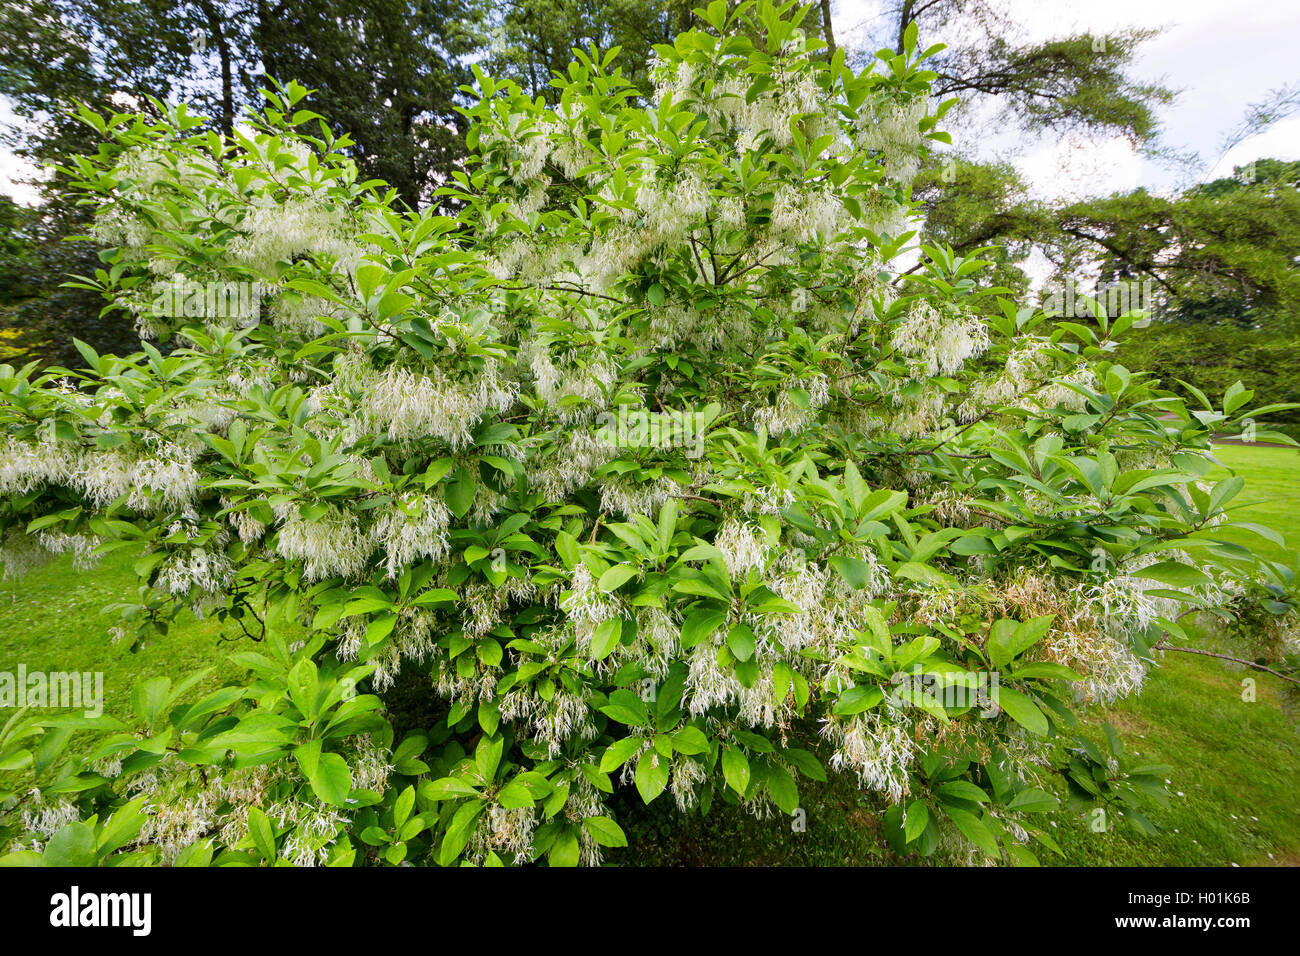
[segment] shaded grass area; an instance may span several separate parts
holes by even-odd
[[[1039,852],[1042,862],[1075,865],[1211,865],[1300,863],[1300,812],[1293,792],[1300,775],[1300,740],[1296,719],[1281,710],[1275,678],[1257,674],[1258,701],[1242,701],[1242,674],[1210,659],[1170,654],[1140,696],[1088,716],[1083,730],[1099,741],[1102,721],[1111,720],[1143,763],[1171,764],[1169,809],[1153,809],[1149,815],[1163,830],[1158,836],[1144,837],[1120,821],[1106,832],[1093,832],[1083,817],[1062,810],[1053,831],[1065,853],[1063,859]],[[100,610],[135,591],[130,557],[118,554],[90,572],[76,571],[66,557],[0,588],[0,670],[14,671],[21,662],[30,671],[101,671],[104,675],[106,713],[128,713],[131,688],[138,679],[163,673],[177,681],[198,669],[214,669],[190,694],[195,697],[240,674],[225,658],[238,645],[220,642],[221,630],[216,621],[184,617],[166,638],[153,640],[133,654],[111,642],[113,619]],[[802,822],[779,816],[759,820],[737,807],[716,804],[708,815],[680,815],[669,793],[644,808],[632,788],[620,788],[613,809],[627,831],[632,846],[607,854],[608,862],[626,865],[916,865],[891,853],[879,829],[879,799],[858,790],[851,776],[834,774],[827,783],[801,781]],[[1300,510],[1293,503],[1300,474],[1300,451],[1268,447],[1224,446],[1217,451],[1221,461],[1248,476],[1239,519],[1269,525],[1300,545]],[[1232,539],[1282,560],[1283,551],[1252,535],[1228,531]],[[404,696],[420,692],[402,681]],[[399,710],[410,709],[411,701],[394,701]],[[811,728],[800,735],[811,745]]]
[[[1242,680],[1247,674],[1206,658],[1169,653],[1140,696],[1120,703],[1089,722],[1097,725],[1106,718],[1122,733],[1126,750],[1139,756],[1142,763],[1170,764],[1168,809],[1154,809],[1150,815],[1163,831],[1158,836],[1144,837],[1122,823],[1105,833],[1093,833],[1081,818],[1062,813],[1057,835],[1069,865],[1192,866],[1296,862],[1300,844],[1300,808],[1295,797],[1296,780],[1300,779],[1300,742],[1295,715],[1288,716],[1279,705],[1277,679],[1257,676],[1256,700],[1244,700]]]
[[[106,606],[132,599],[138,588],[131,555],[118,551],[90,571],[76,570],[67,555],[14,581],[0,583],[0,670],[13,672],[22,663],[29,673],[58,671],[103,672],[105,714],[126,714],[130,708],[130,692],[137,681],[151,676],[168,675],[175,683],[198,670],[214,668],[191,692],[195,698],[240,675],[241,671],[227,662],[227,655],[237,649],[234,643],[220,641],[221,627],[215,620],[196,620],[192,614],[184,613],[165,638],[155,637],[134,652],[114,642],[110,630],[116,622],[114,615],[102,613]],[[226,631],[238,632],[238,628],[231,623]]]
[[[629,847],[604,853],[607,864],[647,866],[825,866],[916,865],[920,860],[898,857],[889,847],[880,828],[880,814],[886,806],[872,795],[858,789],[852,775],[832,773],[824,784],[800,779],[801,815],[793,818],[776,813],[761,820],[740,807],[715,804],[706,816],[696,808],[683,815],[668,792],[649,806],[643,806],[633,787],[619,789],[610,807],[628,835]]]
[[[1079,731],[1102,743],[1102,724],[1108,720],[1121,732],[1126,751],[1144,764],[1170,764],[1167,809],[1152,806],[1147,814],[1162,830],[1149,837],[1113,816],[1104,832],[1094,830],[1091,819],[1065,809],[1054,815],[1050,831],[1063,850],[1061,858],[1036,845],[1031,848],[1045,865],[1094,866],[1202,866],[1300,864],[1300,809],[1294,796],[1300,776],[1300,739],[1295,720],[1279,708],[1274,678],[1257,681],[1257,700],[1243,701],[1241,675],[1208,658],[1170,654],[1139,696],[1085,716]],[[826,783],[800,780],[801,805],[806,814],[806,831],[797,832],[790,817],[759,820],[737,807],[715,806],[707,817],[694,814],[675,826],[676,809],[667,795],[648,808],[638,807],[634,796],[617,809],[632,846],[609,857],[612,863],[662,865],[916,865],[924,861],[894,855],[879,829],[880,802],[857,790],[851,777],[834,773]],[[964,846],[941,847],[934,863],[969,859]]]

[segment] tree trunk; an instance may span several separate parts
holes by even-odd
[[[221,25],[220,13],[216,5],[209,0],[202,0],[200,5],[207,22],[208,28],[215,42],[220,60],[222,89],[220,125],[223,133],[229,135],[233,130],[234,105],[232,55],[229,42]]]
[[[831,12],[831,4],[830,0],[820,0],[820,4],[824,33],[824,37],[828,44],[827,55],[828,60],[833,59],[837,49],[833,32]]]
[[[905,51],[905,36],[907,28],[911,23],[915,4],[914,0],[904,0],[900,8],[896,47],[896,53],[902,55]]]

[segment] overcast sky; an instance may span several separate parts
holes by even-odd
[[[1176,103],[1162,111],[1165,144],[1180,150],[1193,150],[1209,161],[1216,159],[1223,136],[1240,122],[1249,104],[1263,99],[1270,90],[1300,82],[1300,61],[1295,50],[1300,37],[1300,0],[1003,0],[1005,8],[1023,25],[1028,38],[1039,39],[1079,30],[1101,33],[1123,26],[1164,27],[1164,32],[1144,49],[1134,70],[1138,79],[1160,80],[1181,92]],[[1098,142],[1076,140],[1026,143],[1003,140],[982,145],[977,152],[986,157],[996,154],[1012,157],[1037,193],[1046,198],[1103,195],[1140,186],[1163,191],[1177,185],[1182,174],[1141,157],[1120,139]],[[1264,155],[1287,160],[1300,159],[1300,115],[1281,121],[1265,133],[1240,144],[1218,163],[1214,174],[1229,174],[1234,166]],[[879,16],[884,0],[834,0],[837,36],[848,44],[863,33],[861,26]],[[31,201],[32,192],[14,181],[31,173],[6,152],[0,152],[0,189],[22,201]],[[13,116],[0,101],[0,121]],[[956,142],[958,148],[969,151],[971,143]]]
[[[1210,165],[1219,158],[1223,137],[1241,122],[1249,104],[1265,99],[1270,90],[1300,83],[1300,61],[1295,50],[1300,37],[1300,0],[1002,0],[1001,7],[1023,26],[1027,39],[1042,39],[1083,31],[1101,35],[1121,27],[1162,28],[1162,34],[1144,46],[1135,64],[1134,79],[1161,82],[1180,93],[1174,104],[1161,110],[1164,143],[1180,151],[1194,150]],[[1187,174],[1144,159],[1119,138],[1098,143],[1078,140],[1019,143],[1003,140],[974,150],[985,158],[997,153],[1013,159],[1037,193],[1045,197],[1101,195],[1142,186],[1155,190],[1169,190]],[[1300,116],[1294,116],[1231,149],[1209,172],[1210,176],[1231,174],[1233,166],[1263,156],[1287,160],[1300,159]],[[834,0],[836,35],[849,46],[882,11],[884,0]],[[954,147],[969,152],[973,144],[954,140]]]

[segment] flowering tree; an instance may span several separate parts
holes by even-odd
[[[605,804],[619,785],[688,810],[738,802],[760,815],[797,809],[799,777],[825,777],[815,750],[889,804],[884,828],[899,851],[962,845],[990,857],[1031,863],[1058,770],[1078,798],[1136,805],[1162,768],[1127,768],[1071,735],[1074,707],[1130,695],[1191,610],[1219,618],[1223,640],[1250,639],[1252,662],[1294,652],[1291,575],[1220,535],[1240,477],[1207,484],[1209,435],[1246,417],[1247,391],[1197,410],[1107,358],[1135,316],[1053,324],[975,281],[985,263],[928,247],[907,273],[892,266],[911,238],[909,182],[926,139],[943,139],[916,38],[857,76],[800,29],[804,8],[716,2],[699,12],[701,27],[656,50],[654,100],[642,104],[609,56],[578,56],[549,105],[481,75],[468,138],[473,161],[445,185],[440,211],[400,212],[382,183],[357,181],[355,166],[290,84],[229,138],[160,103],[161,119],[83,114],[108,142],[70,169],[97,210],[97,237],[113,247],[87,285],[136,317],[144,351],[121,359],[84,350],[85,371],[2,370],[0,462],[5,573],[69,549],[81,561],[130,548],[145,587],[138,602],[119,606],[123,642],[162,634],[182,608],[230,621],[249,641],[233,658],[251,677],[191,702],[187,682],[150,678],[114,718],[17,725],[0,738],[7,766],[34,765],[41,785],[9,861],[213,863],[595,863],[626,839]],[[396,740],[383,700],[402,667],[418,667],[440,709],[434,725]],[[101,732],[87,754],[59,759],[43,742],[61,722]]]

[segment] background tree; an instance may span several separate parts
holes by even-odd
[[[0,33],[6,40],[0,47],[0,94],[4,95],[21,121],[6,131],[6,141],[19,155],[39,164],[94,150],[97,140],[93,130],[76,121],[71,112],[79,101],[98,109],[111,109],[114,94],[131,96],[131,101],[119,100],[118,105],[136,104],[146,109],[145,96],[163,99],[182,90],[196,105],[203,100],[202,90],[185,88],[185,80],[191,76],[196,7],[153,0],[107,0],[103,3],[84,0],[5,0],[0,5]]]
[[[335,0],[308,4],[259,0],[253,39],[267,77],[301,80],[314,90],[304,105],[328,117],[337,134],[347,134],[354,142],[352,152],[364,177],[382,179],[397,190],[404,203],[414,209],[430,202],[435,187],[445,181],[464,156],[464,119],[455,109],[461,98],[457,88],[471,79],[465,57],[481,47],[480,19],[483,11],[477,0]]]
[[[9,306],[33,295],[31,273],[34,242],[28,231],[28,211],[6,196],[0,196],[0,307]]]
[[[572,59],[571,51],[595,49],[602,54],[618,46],[622,51],[618,63],[642,95],[649,95],[652,84],[650,78],[655,44],[670,44],[674,37],[697,23],[692,11],[700,5],[692,0],[513,0],[502,7],[498,18],[492,21],[490,50],[486,65],[495,75],[513,80],[532,95],[550,95],[552,75],[565,73]],[[822,0],[802,24],[809,34],[828,41],[826,56],[835,51],[831,0]]]
[[[30,3],[7,0],[0,6],[0,88],[20,121],[5,131],[5,145],[45,173],[35,183],[42,198],[40,207],[23,214],[33,250],[25,263],[27,296],[6,304],[3,320],[16,333],[12,341],[22,356],[48,363],[75,363],[74,335],[103,348],[130,348],[139,339],[132,324],[119,312],[101,314],[102,303],[84,291],[61,287],[73,275],[91,275],[101,264],[97,244],[62,240],[88,232],[87,211],[68,194],[66,179],[52,169],[74,155],[96,151],[100,134],[73,116],[76,102],[102,111],[126,105],[151,115],[150,97],[160,100],[181,96],[217,117],[217,127],[229,130],[236,107],[246,101],[251,82],[236,83],[235,52],[231,39],[240,22],[238,5],[223,5],[126,0],[34,0]],[[214,88],[204,51],[220,54],[219,80]]]
[[[1300,247],[1300,164],[1261,159],[1238,169],[1236,175],[1192,186],[1170,197],[1143,190],[1057,205],[1030,200],[1024,184],[1009,164],[932,159],[917,187],[929,236],[965,255],[988,246],[1003,285],[1028,291],[1027,259],[1036,250],[1050,267],[1042,293],[1048,296],[1068,282],[1084,281],[1084,287],[1119,280],[1152,283],[1152,324],[1130,336],[1121,355],[1135,367],[1151,368],[1172,384],[1181,379],[1214,396],[1240,379],[1269,401],[1290,402],[1297,396],[1295,369],[1300,366],[1300,269],[1294,256]],[[1281,416],[1292,431],[1300,422],[1294,412]]]
[[[927,236],[966,255],[983,248],[997,264],[997,281],[1023,294],[1045,258],[1052,288],[1077,279],[1151,281],[1158,289],[1153,325],[1128,339],[1122,355],[1131,365],[1156,369],[1167,382],[1184,379],[1211,395],[1242,379],[1278,403],[1295,399],[1294,372],[1300,361],[1295,319],[1297,302],[1295,165],[1260,159],[1231,177],[1187,185],[1168,197],[1142,191],[1054,204],[1034,200],[1012,164],[932,151],[916,185]],[[950,44],[936,59],[936,93],[961,93],[969,122],[992,117],[1032,132],[1121,135],[1147,153],[1173,156],[1158,140],[1157,110],[1172,100],[1169,89],[1128,79],[1137,49],[1152,33],[1135,29],[1105,36],[1082,34],[1035,44],[1017,40],[1018,27],[986,0],[901,0],[870,34],[880,43],[912,21]],[[1219,156],[1300,108],[1300,88],[1284,87],[1249,105],[1241,122],[1224,136]],[[1189,171],[1214,165],[1190,156],[1179,158]],[[1282,413],[1290,432],[1300,427],[1300,415]]]
[[[1122,135],[1139,144],[1150,140],[1158,128],[1157,108],[1172,101],[1172,92],[1158,84],[1138,82],[1130,74],[1138,50],[1156,31],[1131,28],[1105,35],[1077,33],[1041,41],[1028,40],[1019,24],[993,0],[892,0],[882,13],[866,24],[866,40],[855,52],[855,60],[864,61],[880,46],[900,53],[906,31],[915,24],[924,42],[947,44],[930,65],[938,75],[933,87],[935,97],[961,96],[963,111],[980,116],[990,108],[1001,126],[1012,121],[1030,133],[1078,131],[1091,134]]]
[[[650,72],[654,44],[670,43],[677,34],[689,27],[695,3],[686,0],[515,0],[503,7],[498,21],[493,23],[487,67],[496,75],[515,81],[531,95],[553,95],[551,77],[567,70],[574,48],[604,53],[617,46],[622,49],[619,65],[644,96],[650,92]]]

